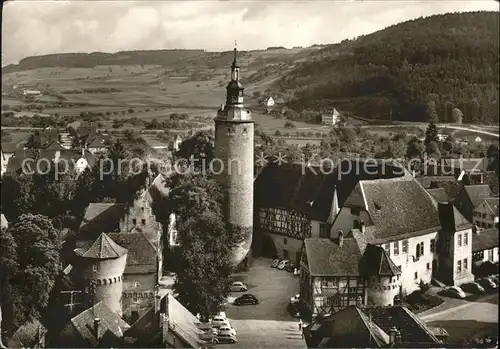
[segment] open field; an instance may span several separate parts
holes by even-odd
[[[498,323],[490,323],[467,320],[465,321],[456,320],[454,321],[447,321],[431,322],[427,325],[445,328],[449,334],[448,344],[463,344],[465,340],[469,341],[475,338],[490,336],[498,336]]]

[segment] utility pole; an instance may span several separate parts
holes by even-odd
[[[71,314],[72,316],[73,311],[75,306],[80,304],[82,303],[78,303],[74,302],[74,295],[83,293],[81,292],[83,291],[74,290],[71,290],[67,291],[62,291],[59,293],[64,294],[69,294],[70,296],[70,302],[65,304],[64,305],[64,306],[69,308]]]

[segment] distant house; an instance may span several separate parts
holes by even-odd
[[[499,221],[499,197],[491,197],[489,198],[484,198],[473,210],[473,222],[476,226],[481,227],[486,229],[490,228],[494,228]]]
[[[2,213],[0,216],[1,222],[0,220],[1,224],[1,229],[3,230],[8,228],[9,223],[6,218],[4,214]]]
[[[34,319],[27,322],[16,330],[12,336],[7,342],[7,348],[46,348],[46,340],[47,330],[38,320]]]
[[[170,147],[172,150],[172,151],[176,152],[180,150],[180,147],[183,140],[182,139],[180,136],[181,135],[176,135],[175,139],[171,141]]]
[[[82,312],[71,319],[65,328],[61,331],[58,343],[60,347],[75,348],[91,348],[120,347],[123,342],[123,333],[130,327],[121,317],[106,306],[102,301],[92,307]]]
[[[455,175],[458,181],[462,181],[466,184],[470,184],[478,182],[482,184],[484,180],[484,174],[488,171],[489,163],[488,158],[469,158],[467,159],[442,159],[442,167],[447,170],[449,174]]]
[[[341,120],[341,114],[334,108],[333,110],[329,110],[321,115],[321,124],[325,125],[334,126],[338,124]]]
[[[430,328],[408,309],[402,306],[390,307],[378,307],[360,308],[356,306],[350,306],[324,319],[312,323],[304,329],[304,334],[308,348],[343,348],[348,342],[350,347],[374,348],[395,347],[433,348],[439,347],[442,341],[434,335],[434,331]],[[440,337],[447,337],[446,331],[440,331]]]
[[[453,203],[462,214],[465,218],[472,222],[474,221],[474,209],[486,198],[492,197],[494,196],[490,187],[485,184],[480,185],[465,185],[461,190],[457,196]]]
[[[16,148],[15,144],[13,143],[2,143],[0,152],[1,152],[0,156],[2,157],[0,158],[1,164],[1,175],[3,175],[7,170],[8,165],[10,158],[14,156]]]
[[[28,96],[40,96],[41,94],[42,93],[38,90],[31,90],[25,89],[27,90],[23,90],[23,95]]]
[[[498,228],[492,228],[488,229],[477,229],[472,238],[472,259],[474,263],[478,265],[484,262],[490,261],[488,262],[494,263],[499,261],[499,237]]]
[[[269,108],[269,107],[273,107],[275,104],[275,102],[273,98],[271,97],[269,97],[264,100],[264,105]]]
[[[477,143],[483,142],[482,141],[481,137],[478,136],[473,140]]]

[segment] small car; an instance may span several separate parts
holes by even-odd
[[[237,281],[235,283],[234,281],[230,287],[230,291],[233,292],[243,292],[248,290],[247,286],[241,282]]]
[[[281,261],[280,259],[274,259],[271,264],[271,267],[276,268],[277,268],[277,267]]]
[[[476,282],[481,285],[484,289],[495,289],[498,287],[496,283],[490,279],[488,278],[482,278],[476,281]]]
[[[217,329],[213,328],[212,328],[207,331],[206,331],[199,335],[200,339],[207,341],[211,341],[216,337],[218,333]]]
[[[462,299],[466,298],[466,295],[463,290],[456,286],[451,286],[446,289],[445,288],[444,294],[451,297]]]
[[[212,319],[211,323],[213,327],[218,328],[223,325],[230,325],[228,321],[225,317],[220,316],[216,316]]]
[[[218,334],[221,334],[228,333],[234,336],[237,336],[237,331],[233,328],[231,326],[223,325],[218,329]]]
[[[476,282],[470,282],[472,283],[465,284],[460,287],[465,291],[469,292],[473,294],[481,294],[485,292],[485,290],[481,285]]]
[[[215,337],[213,342],[218,344],[219,343],[231,343],[229,344],[237,343],[238,341],[237,337],[233,335],[226,333],[222,333],[224,334],[219,334]]]
[[[251,294],[245,294],[235,299],[234,304],[235,305],[255,305],[259,303],[258,299],[253,295]]]
[[[281,261],[277,268],[277,269],[281,270],[285,269],[286,266],[292,263],[290,262],[292,261],[286,260],[282,260],[284,261]]]
[[[290,303],[292,304],[299,303],[300,301],[300,294],[296,294],[296,295],[290,298]]]
[[[293,264],[289,263],[291,264],[287,264],[284,269],[285,270],[288,272],[294,272],[294,271],[296,268]]]

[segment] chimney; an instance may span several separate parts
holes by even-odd
[[[394,326],[392,326],[389,330],[390,344],[395,344],[396,342],[396,336],[398,331],[396,327]]]
[[[98,318],[94,318],[94,334],[97,340],[98,339],[100,338],[100,319]]]
[[[360,222],[360,226],[359,228],[362,233],[366,232],[365,231],[365,224],[364,220],[361,220]]]
[[[344,239],[344,235],[342,230],[339,231],[338,240],[338,244],[341,248],[343,245]]]
[[[83,158],[85,154],[85,149],[83,146],[81,149],[81,157]]]

